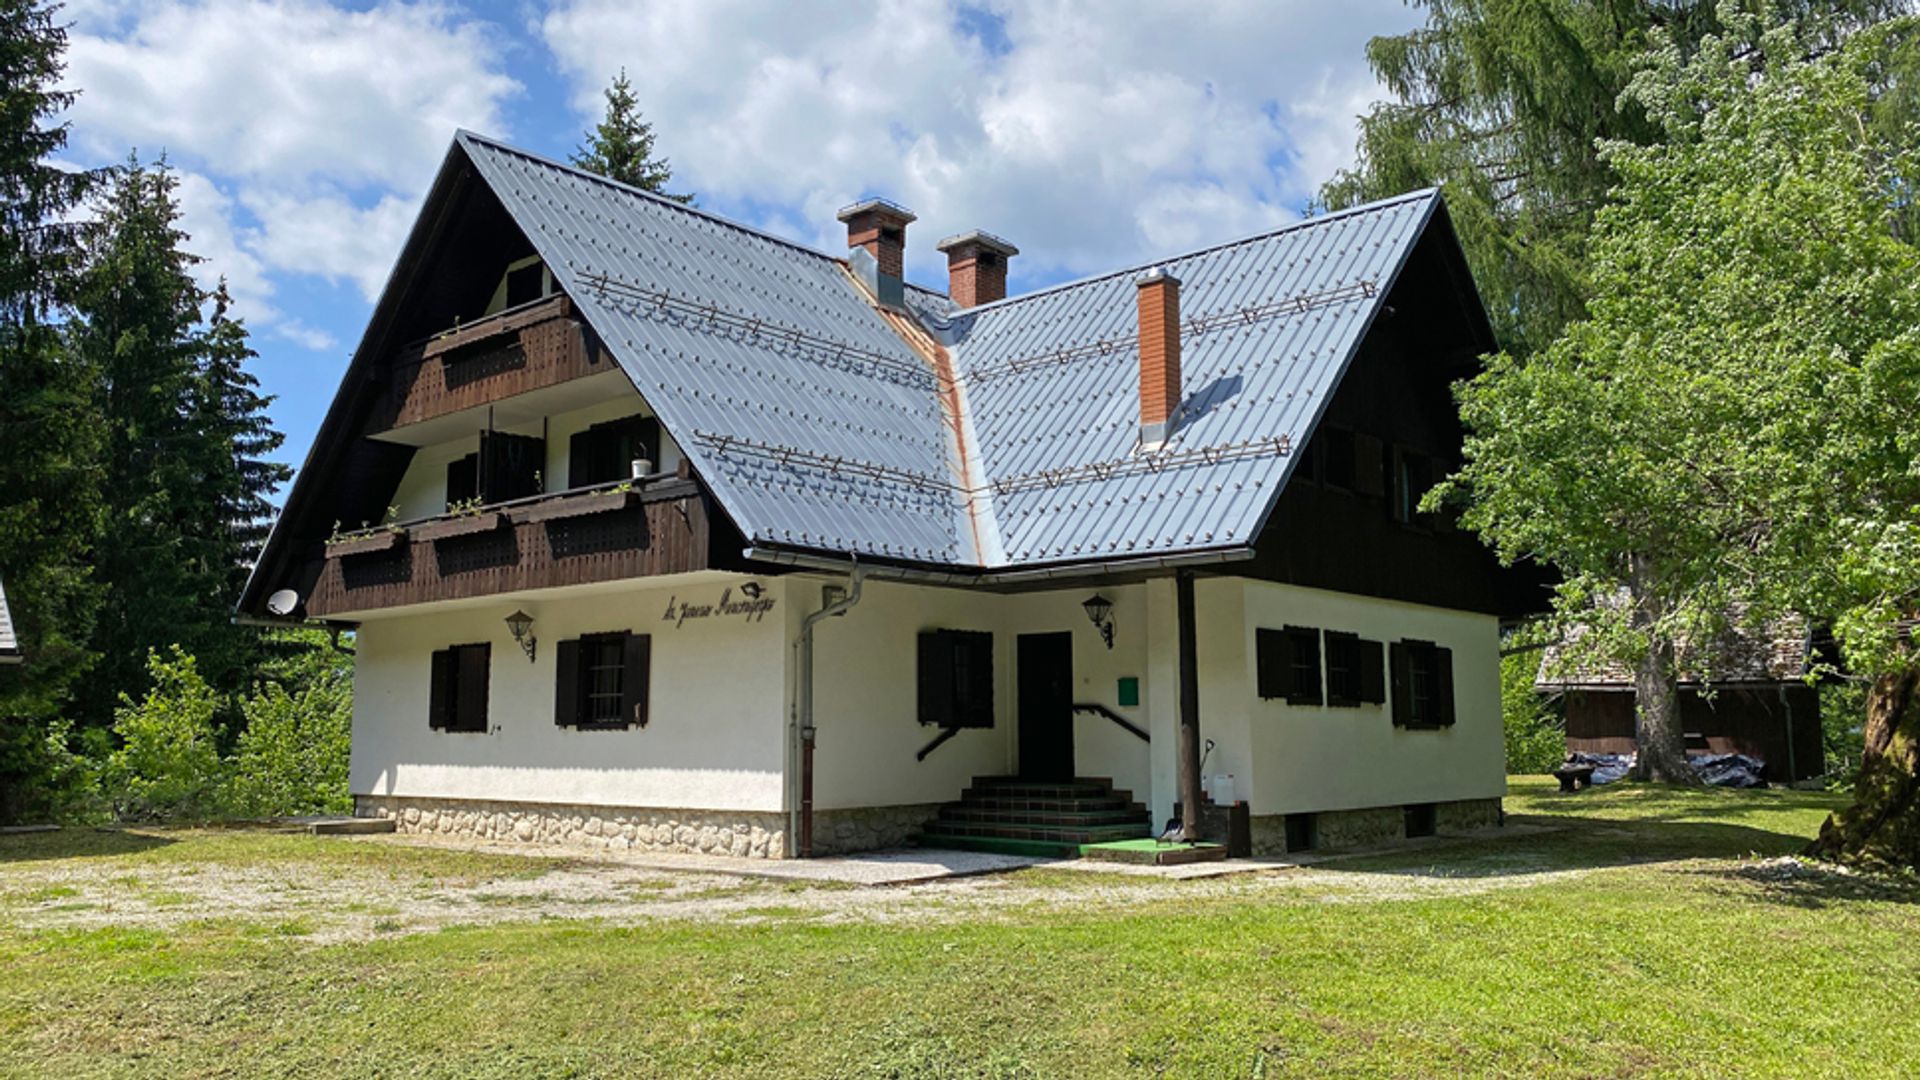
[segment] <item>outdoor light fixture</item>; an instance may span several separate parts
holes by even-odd
[[[1107,647],[1112,650],[1114,641],[1114,630],[1111,618],[1112,603],[1102,595],[1096,594],[1083,602],[1083,607],[1092,623],[1098,628]]]
[[[504,619],[514,641],[519,644],[530,662],[535,660],[537,640],[532,633],[533,617],[521,610],[517,610]]]

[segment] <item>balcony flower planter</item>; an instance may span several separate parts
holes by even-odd
[[[560,497],[528,506],[515,512],[517,519],[523,522],[533,523],[598,514],[624,509],[639,497],[637,491],[600,491]]]
[[[330,541],[326,544],[325,553],[328,558],[336,558],[385,552],[393,549],[403,542],[407,534],[403,529],[382,528],[371,532],[349,536]]]
[[[477,514],[462,514],[444,518],[416,526],[412,531],[413,538],[420,541],[438,541],[493,531],[499,528],[505,521],[505,516],[498,511],[487,511]]]

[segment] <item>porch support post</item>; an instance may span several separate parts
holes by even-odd
[[[1200,840],[1199,818],[1201,798],[1200,765],[1199,692],[1197,664],[1197,635],[1195,620],[1194,581],[1191,571],[1180,571],[1175,575],[1179,674],[1179,700],[1177,754],[1177,778],[1181,804],[1182,841],[1191,843]]]

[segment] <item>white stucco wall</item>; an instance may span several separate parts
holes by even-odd
[[[816,633],[816,708],[815,806],[824,809],[954,800],[975,775],[1006,775],[1018,770],[1016,655],[1018,634],[1064,631],[1073,635],[1074,701],[1102,703],[1146,728],[1145,708],[1119,708],[1116,683],[1120,676],[1139,676],[1146,701],[1144,590],[1140,585],[1100,589],[1114,604],[1115,648],[1109,651],[1080,606],[1093,589],[1010,595],[870,580],[859,605],[843,616],[824,622]],[[916,722],[917,634],[932,629],[988,631],[994,635],[995,727],[964,730],[920,762],[914,754],[939,732]],[[1073,722],[1077,774],[1108,777],[1143,800],[1147,797],[1148,745],[1103,718],[1080,714]],[[803,607],[818,608],[820,586],[839,579],[809,577],[788,582],[794,633]]]
[[[1258,582],[1246,582],[1238,622],[1244,692],[1227,713],[1229,731],[1245,731],[1244,743],[1236,738],[1233,761],[1245,760],[1252,784],[1241,791],[1256,815],[1500,797],[1505,791],[1504,747],[1499,694],[1498,621],[1492,616]],[[1254,630],[1288,624],[1350,632],[1385,644],[1405,638],[1430,641],[1452,650],[1456,723],[1441,730],[1411,730],[1391,724],[1391,703],[1350,708],[1297,706],[1256,696]],[[1214,625],[1215,648],[1230,650],[1228,625]]]
[[[785,671],[784,613],[778,608],[757,624],[719,616],[675,625],[661,621],[670,598],[710,603],[727,584],[705,574],[692,584],[641,588],[601,585],[581,595],[468,603],[432,613],[370,618],[362,624],[357,643],[351,784],[353,793],[699,809],[779,811],[783,806]],[[652,634],[650,718],[647,727],[618,731],[583,731],[555,726],[555,642],[586,633],[623,629]],[[439,647],[491,641],[490,732],[454,735],[428,727],[429,655]],[[537,660],[529,664],[502,621],[518,606],[536,617]]]

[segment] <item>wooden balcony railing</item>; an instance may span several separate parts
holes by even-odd
[[[335,538],[327,542],[325,564],[306,607],[309,616],[319,617],[526,590],[695,571],[709,567],[709,513],[706,498],[694,480],[665,474],[633,484],[616,484],[532,497],[461,513],[377,528]]]
[[[455,328],[404,347],[394,361],[389,382],[370,419],[368,432],[378,433],[612,369],[611,357],[593,344],[583,322],[575,316],[567,296],[557,295]]]

